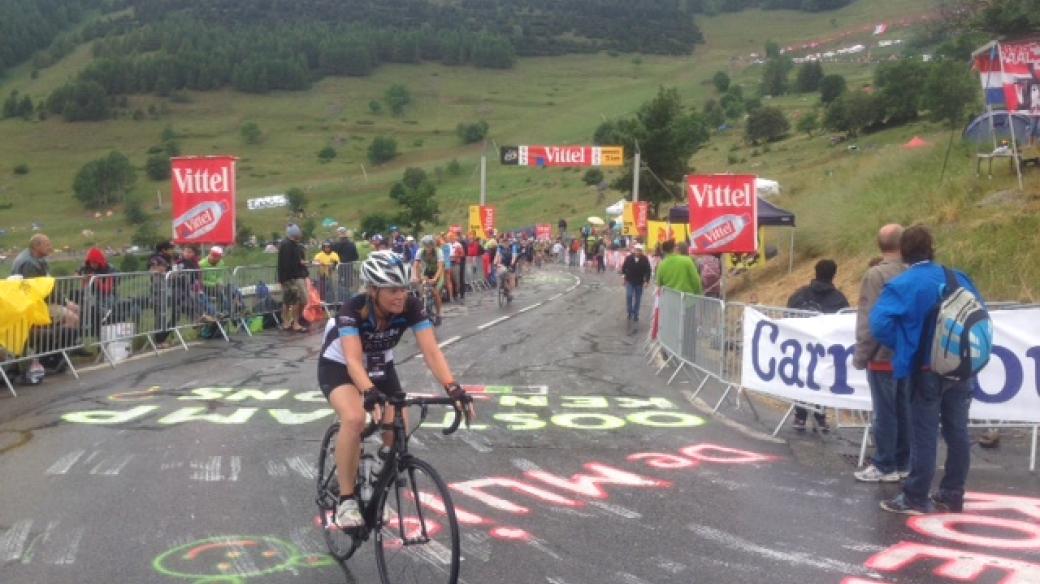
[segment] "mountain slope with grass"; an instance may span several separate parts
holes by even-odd
[[[479,156],[489,153],[488,203],[497,207],[502,227],[516,227],[565,218],[574,224],[626,195],[613,189],[602,195],[582,180],[582,172],[498,166],[496,144],[588,143],[601,122],[630,116],[663,86],[677,88],[686,106],[699,112],[706,100],[719,97],[711,77],[721,69],[749,95],[758,89],[764,65],[755,61],[767,39],[792,48],[819,42],[836,49],[871,37],[871,28],[881,22],[892,23],[885,39],[911,40],[917,21],[930,9],[912,0],[860,0],[842,8],[821,13],[753,9],[738,13],[695,17],[705,41],[688,56],[604,52],[546,57],[517,57],[511,69],[488,69],[432,63],[385,63],[364,77],[325,76],[302,91],[239,92],[230,88],[125,94],[117,99],[115,120],[67,123],[59,117],[0,120],[0,248],[8,254],[23,247],[35,223],[75,256],[91,244],[125,247],[138,227],[128,222],[123,204],[102,210],[99,219],[73,197],[73,178],[84,164],[118,149],[137,167],[137,179],[129,195],[154,222],[169,220],[168,180],[151,180],[145,171],[149,156],[163,155],[171,140],[181,154],[232,154],[239,157],[239,218],[263,240],[280,231],[289,215],[285,209],[246,211],[245,199],[300,188],[306,196],[305,217],[317,222],[316,238],[329,236],[319,223],[327,217],[355,228],[366,214],[397,209],[387,194],[408,167],[424,168],[437,189],[440,228],[466,221],[466,209],[479,196]],[[750,274],[755,286],[739,285],[762,300],[781,301],[793,287],[806,281],[815,257],[836,257],[845,291],[851,296],[872,252],[874,229],[887,220],[935,224],[942,256],[969,270],[992,298],[1037,299],[1040,272],[1036,170],[1027,171],[1024,195],[1002,165],[993,179],[974,177],[974,151],[954,141],[943,180],[939,181],[950,133],[943,127],[922,121],[861,135],[853,141],[831,146],[829,136],[796,134],[763,147],[746,144],[739,119],[729,131],[716,132],[691,161],[696,172],[750,172],[781,181],[785,192],[776,202],[798,214],[796,275],[786,277],[786,262]],[[0,98],[15,90],[39,103],[95,61],[90,43],[75,46],[51,66],[36,69],[30,61],[10,69],[0,83]],[[853,89],[870,85],[877,58],[824,63],[824,72],[842,74]],[[794,94],[762,101],[783,110],[793,124],[818,107],[819,94]],[[380,135],[396,139],[398,155],[387,163],[371,164],[367,148]],[[487,143],[465,144],[456,131],[458,124],[488,123]],[[395,116],[386,105],[386,92],[393,85],[405,85],[412,100]],[[931,142],[930,148],[908,152],[899,147],[915,134]],[[769,234],[769,240],[786,250],[786,234]],[[248,139],[241,129],[252,122],[260,134]],[[319,158],[319,152],[330,147],[335,156]]]

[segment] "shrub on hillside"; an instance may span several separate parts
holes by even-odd
[[[723,71],[717,71],[712,78],[712,82],[719,93],[724,93],[729,89],[731,82],[729,75]]]
[[[97,209],[112,205],[122,201],[126,194],[133,186],[136,180],[136,173],[128,158],[120,152],[112,151],[106,156],[87,163],[78,171],[74,179],[73,188],[74,196],[86,207],[90,209]]]
[[[318,152],[318,158],[322,163],[326,163],[330,161],[336,157],[337,153],[335,149],[331,146],[326,146]]]
[[[258,144],[262,138],[262,132],[259,126],[254,122],[250,121],[243,124],[240,129],[240,134],[243,141],[247,144]]]
[[[847,85],[844,76],[835,74],[825,76],[820,80],[819,89],[821,96],[821,102],[824,104],[829,104],[846,92]]]
[[[757,144],[761,142],[770,142],[779,140],[786,136],[790,129],[790,124],[782,110],[774,107],[763,107],[749,114],[745,132],[745,139],[752,144]]]
[[[13,169],[13,173],[16,175],[24,175],[29,174],[30,170],[29,166],[25,163],[21,163],[16,165]]]
[[[127,222],[133,225],[141,225],[147,222],[149,218],[142,205],[139,199],[135,198],[131,198],[127,200],[124,211]]]
[[[488,123],[483,120],[472,123],[459,123],[456,129],[456,133],[464,144],[470,144],[478,142],[486,137],[489,129]]]
[[[822,64],[817,61],[802,63],[798,70],[795,83],[795,90],[799,93],[808,93],[815,92],[819,89],[820,83],[825,76],[823,71]]]
[[[292,188],[287,191],[286,196],[290,211],[297,214],[304,213],[307,202],[307,198],[303,190],[299,188]]]
[[[397,156],[397,141],[392,137],[380,135],[374,138],[370,144],[367,151],[368,159],[374,164],[381,164],[389,161]]]
[[[604,175],[601,169],[597,168],[589,168],[584,174],[582,179],[585,184],[591,186],[600,184],[604,179]]]
[[[147,159],[145,167],[146,173],[150,180],[159,181],[169,179],[171,174],[171,170],[169,157],[163,154],[153,154]]]
[[[406,106],[411,103],[411,95],[407,87],[402,84],[392,84],[386,91],[384,95],[384,99],[393,115],[398,116],[402,114]]]

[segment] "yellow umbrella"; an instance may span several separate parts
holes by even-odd
[[[605,221],[601,218],[596,216],[591,216],[587,218],[587,222],[594,225],[604,225]]]

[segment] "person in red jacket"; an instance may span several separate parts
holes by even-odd
[[[99,337],[100,327],[103,322],[115,304],[115,271],[110,265],[103,251],[96,247],[92,247],[87,252],[84,263],[76,272],[83,277],[83,298],[80,305],[87,308],[84,318],[85,331],[89,336]]]

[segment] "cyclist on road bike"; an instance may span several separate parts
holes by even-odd
[[[445,262],[443,252],[431,235],[427,235],[422,238],[420,251],[416,256],[413,270],[415,283],[427,283],[432,286],[436,310],[435,320],[439,323],[441,318],[442,310],[442,299],[441,294],[445,284]]]
[[[438,344],[431,324],[419,299],[409,294],[410,267],[398,254],[385,250],[372,252],[362,265],[361,273],[367,289],[342,305],[336,317],[327,321],[318,370],[319,387],[339,417],[341,426],[335,446],[335,458],[340,497],[335,516],[336,524],[347,529],[364,523],[354,491],[359,463],[360,439],[366,423],[365,411],[371,411],[374,420],[381,420],[383,446],[391,446],[393,438],[392,425],[394,414],[392,407],[381,407],[386,397],[403,393],[393,362],[393,350],[407,329],[411,328],[428,367],[450,397],[457,399],[456,408],[462,410],[466,393],[456,381]],[[473,410],[470,404],[466,411],[472,416]]]
[[[514,253],[514,245],[508,242],[500,246],[496,255],[495,261],[497,276],[501,284],[505,289],[507,298],[511,299],[513,290],[516,284],[516,267],[519,260],[519,254]]]

